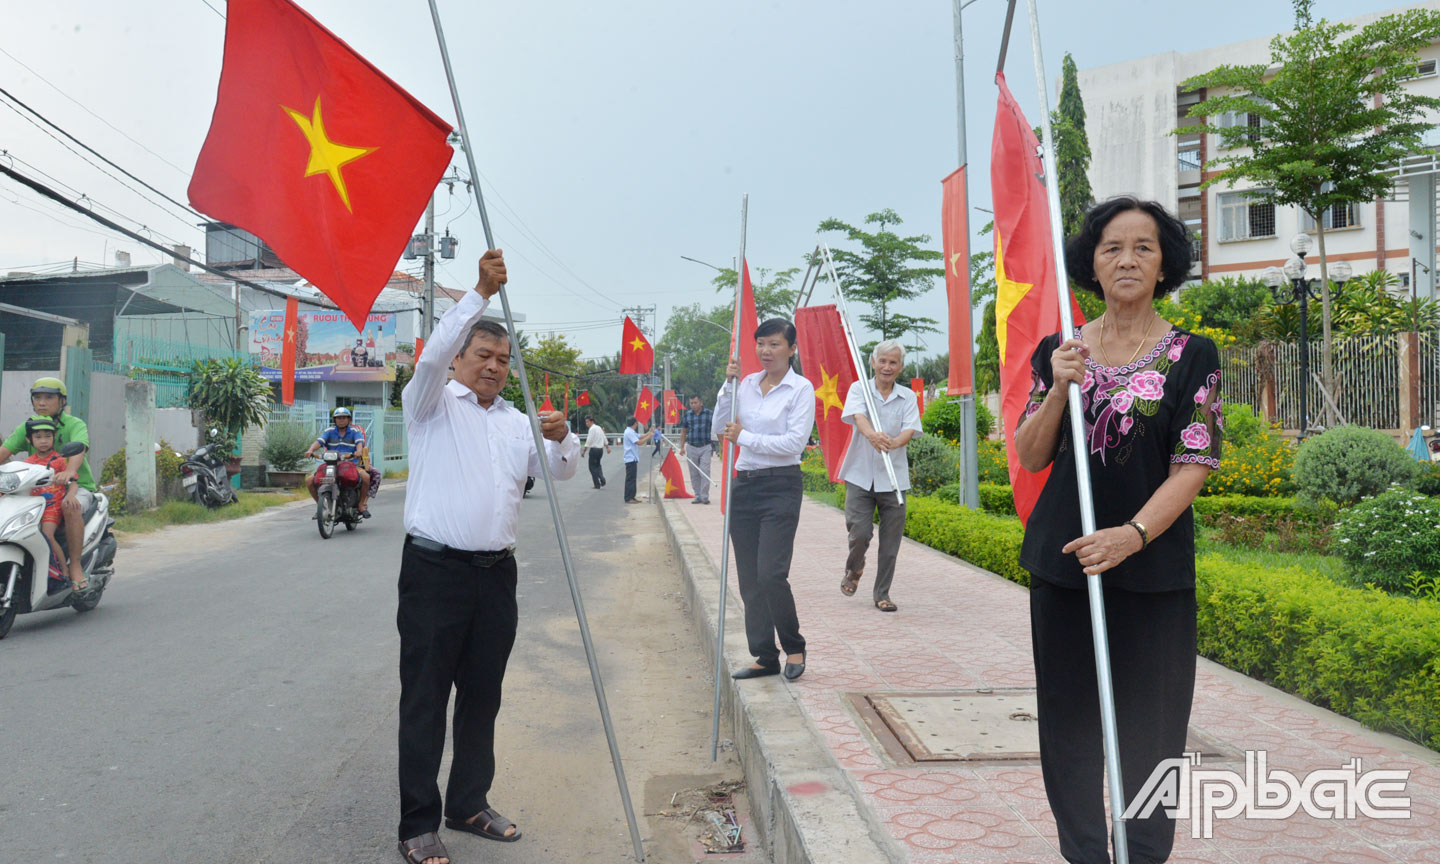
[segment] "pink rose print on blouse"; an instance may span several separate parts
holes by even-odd
[[[1185,448],[1193,450],[1206,450],[1210,444],[1210,435],[1207,428],[1204,424],[1196,422],[1189,425],[1181,432],[1181,440]]]
[[[1091,371],[1087,370],[1085,373],[1082,385],[1082,392],[1089,392],[1092,388],[1094,384],[1094,377]]]
[[[1122,436],[1128,433],[1133,424],[1133,417],[1127,415],[1122,418],[1119,424],[1119,431]]]
[[[1123,413],[1128,412],[1132,407],[1134,400],[1134,396],[1127,390],[1117,390],[1111,394],[1110,402],[1112,407],[1118,412]],[[1122,433],[1127,428],[1122,423]]]
[[[1163,389],[1166,378],[1164,374],[1154,370],[1147,370],[1136,374],[1130,379],[1127,390],[1137,399],[1151,401],[1159,400],[1163,395]]]
[[[1188,341],[1188,337],[1182,337],[1175,340],[1168,352],[1168,357],[1170,361],[1175,362],[1179,361],[1183,352],[1184,347]]]
[[[1209,394],[1209,388],[1205,386],[1201,386],[1197,391],[1194,397],[1194,402],[1197,404],[1203,404]]]

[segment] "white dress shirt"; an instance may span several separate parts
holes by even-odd
[[[598,448],[603,449],[607,444],[605,432],[598,423],[594,423],[590,427],[584,443],[584,447],[589,448]]]
[[[751,470],[800,464],[814,424],[815,398],[813,384],[791,368],[782,380],[763,396],[760,387],[765,371],[753,373],[740,380],[737,421],[743,426],[737,442],[740,448],[735,470]],[[714,413],[713,434],[719,439],[730,418],[731,406],[731,383],[727,381],[719,392]]]
[[[405,531],[462,550],[495,551],[515,544],[519,509],[527,476],[540,476],[541,470],[528,417],[497,396],[488,409],[481,406],[471,388],[457,381],[446,381],[448,367],[489,302],[472,290],[441,317],[402,395],[409,445],[409,473],[405,510]],[[562,443],[546,440],[545,449],[552,476],[562,480],[574,476],[580,456],[579,439],[571,432]]]
[[[922,435],[922,427],[916,394],[908,388],[894,385],[888,398],[881,397],[871,378],[866,382],[856,381],[850,387],[842,411],[842,420],[854,426],[856,415],[867,414],[862,386],[868,385],[880,416],[879,430],[893,439],[909,428]],[[893,492],[884,462],[887,457],[881,453],[862,435],[857,427],[854,431],[839,473],[840,480],[879,492]],[[902,492],[909,489],[907,448],[901,447],[891,451],[896,478]]]

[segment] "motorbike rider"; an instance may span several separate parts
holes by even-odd
[[[359,464],[360,450],[366,446],[366,437],[362,429],[352,423],[353,417],[350,409],[343,406],[335,409],[332,415],[332,425],[321,434],[304,454],[308,459],[321,450],[334,450],[341,454],[337,470],[342,484],[359,486],[359,511],[362,518],[369,519],[368,503],[371,481],[367,471],[365,482],[361,481]],[[315,475],[311,474],[306,480],[306,486],[313,500],[318,498]]]
[[[67,495],[62,505],[62,524],[69,550],[82,550],[84,539],[84,512],[93,500],[97,488],[87,459],[89,447],[88,428],[84,421],[66,411],[68,396],[64,382],[55,377],[42,377],[32,384],[30,395],[34,414],[53,419],[58,427],[53,446],[57,449],[66,444],[77,443],[84,445],[85,450],[67,460],[67,469],[55,475],[54,484],[65,486],[73,480],[78,482],[78,489],[74,495]],[[27,450],[26,427],[22,422],[0,446],[0,463],[7,461],[17,452]],[[85,580],[80,554],[72,554],[68,563],[69,577],[73,584],[83,584]]]
[[[75,494],[76,481],[72,479],[65,485],[53,484],[33,489],[31,495],[45,497],[46,502],[41,521],[41,530],[51,549],[52,557],[49,566],[49,576],[53,584],[64,578],[65,572],[64,565],[65,557],[56,539],[56,533],[60,525],[63,500]],[[25,462],[51,468],[54,475],[60,475],[68,467],[66,459],[58,454],[54,448],[58,425],[51,417],[35,416],[25,422],[26,437],[30,454]],[[83,575],[81,582],[72,583],[76,591],[83,591],[89,586]]]

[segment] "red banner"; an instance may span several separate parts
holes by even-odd
[[[281,370],[282,392],[282,403],[288,406],[294,403],[294,396],[297,360],[298,300],[294,297],[289,297],[286,302]]]
[[[801,308],[796,311],[795,321],[800,359],[804,373],[814,386],[817,401],[815,419],[825,464],[831,482],[838,482],[840,469],[851,441],[853,427],[840,419],[845,399],[858,376],[853,357],[847,346],[838,309],[833,304]]]
[[[643,423],[648,424],[656,408],[656,401],[652,391],[646,386],[642,386],[633,416]]]
[[[942,239],[945,264],[948,311],[949,365],[947,391],[948,395],[966,395],[974,392],[971,377],[971,359],[974,341],[972,332],[968,243],[968,220],[966,210],[966,187],[965,168],[961,167],[942,181]]]
[[[911,383],[911,388],[917,398],[918,412],[923,416],[925,409],[925,390],[923,378],[912,378]]]
[[[682,408],[681,403],[676,395],[674,390],[665,390],[663,394],[663,398],[665,422],[668,425],[678,424],[680,419],[680,415]]]

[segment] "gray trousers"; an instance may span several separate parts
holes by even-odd
[[[701,446],[687,443],[685,460],[687,460],[692,489],[696,499],[702,501],[709,501],[710,481],[705,475],[710,474],[711,461],[714,445],[708,444]]]
[[[849,553],[846,563],[846,574],[862,572],[865,562],[865,556],[874,532],[873,518],[878,509],[880,520],[878,562],[873,592],[873,601],[888,600],[905,523],[906,505],[898,503],[894,492],[877,492],[846,482],[845,518],[848,531]]]

